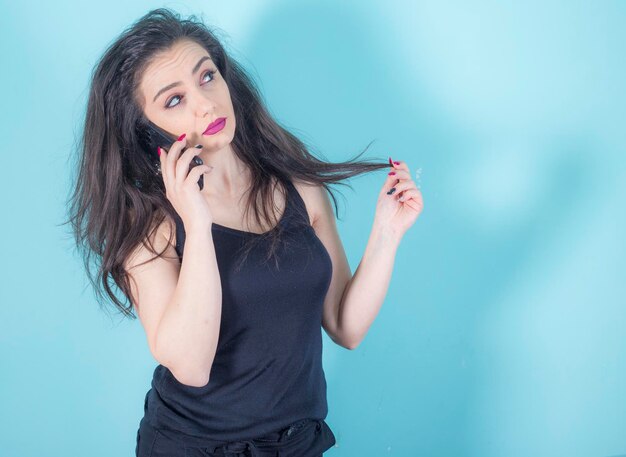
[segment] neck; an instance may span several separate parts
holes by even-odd
[[[202,192],[210,196],[222,199],[228,199],[237,198],[249,188],[251,176],[249,170],[246,164],[239,159],[230,146],[216,151],[203,151],[198,154],[205,164],[213,167],[212,171],[204,176],[204,187]]]

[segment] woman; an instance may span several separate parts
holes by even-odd
[[[309,154],[306,146],[271,117],[252,81],[240,65],[229,56],[213,33],[194,17],[184,20],[165,8],[149,12],[124,32],[106,51],[93,72],[81,150],[81,161],[71,207],[71,219],[78,244],[84,245],[86,270],[92,254],[100,260],[96,276],[89,276],[97,291],[100,284],[118,309],[130,317],[135,309],[145,330],[150,351],[158,362],[137,433],[137,456],[185,456],[244,455],[319,456],[336,442],[327,422],[326,383],[322,366],[322,327],[336,344],[353,350],[364,337],[384,300],[397,248],[403,235],[422,211],[422,198],[404,162],[375,163],[363,162],[327,163]],[[371,235],[358,271],[352,276],[337,230],[326,186],[362,173],[388,167],[393,169],[382,184]],[[172,142],[160,145],[158,157],[140,139],[152,127],[171,135]],[[118,300],[110,286],[109,275],[130,302],[128,307]]]

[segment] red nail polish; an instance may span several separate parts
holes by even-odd
[[[400,162],[396,161],[392,162],[397,165],[400,165]]]
[[[185,138],[186,134],[187,133],[182,134],[177,140],[177,141],[181,141]]]
[[[393,172],[389,172],[388,175],[394,175],[397,173]]]
[[[393,162],[390,156],[389,158],[389,162],[390,166],[394,167],[393,166]]]
[[[159,147],[157,147],[159,158],[161,154],[161,148]]]

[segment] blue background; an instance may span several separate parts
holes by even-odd
[[[425,210],[400,244],[386,301],[363,343],[353,352],[337,346],[324,334],[324,365],[328,382],[329,422],[338,440],[327,456],[613,456],[626,453],[626,91],[626,2],[463,2],[355,1],[91,2],[2,2],[0,19],[2,63],[2,249],[0,300],[0,439],[2,456],[133,456],[136,432],[154,366],[140,322],[111,318],[99,309],[63,221],[91,70],[106,47],[124,28],[152,8],[168,6],[185,15],[198,14],[221,31],[226,46],[255,76],[274,116],[330,160],[347,160],[375,140],[366,157],[407,161],[413,174],[420,167]],[[353,272],[361,260],[386,170],[352,179],[353,190],[341,186],[339,229]]]

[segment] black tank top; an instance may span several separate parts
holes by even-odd
[[[208,385],[200,388],[179,383],[166,366],[158,365],[154,372],[151,387],[146,396],[144,417],[154,428],[167,430],[183,439],[187,435],[229,441],[257,437],[282,428],[302,419],[326,419],[327,413],[326,380],[322,365],[322,305],[332,278],[332,264],[329,254],[311,226],[304,202],[292,182],[286,181],[286,205],[279,223],[284,231],[284,242],[278,246],[278,269],[273,261],[266,262],[267,244],[264,240],[253,248],[243,266],[236,272],[236,254],[248,237],[262,236],[213,223],[212,232],[222,289],[222,306],[220,334]],[[182,220],[176,220],[176,250],[182,261],[185,233]]]

